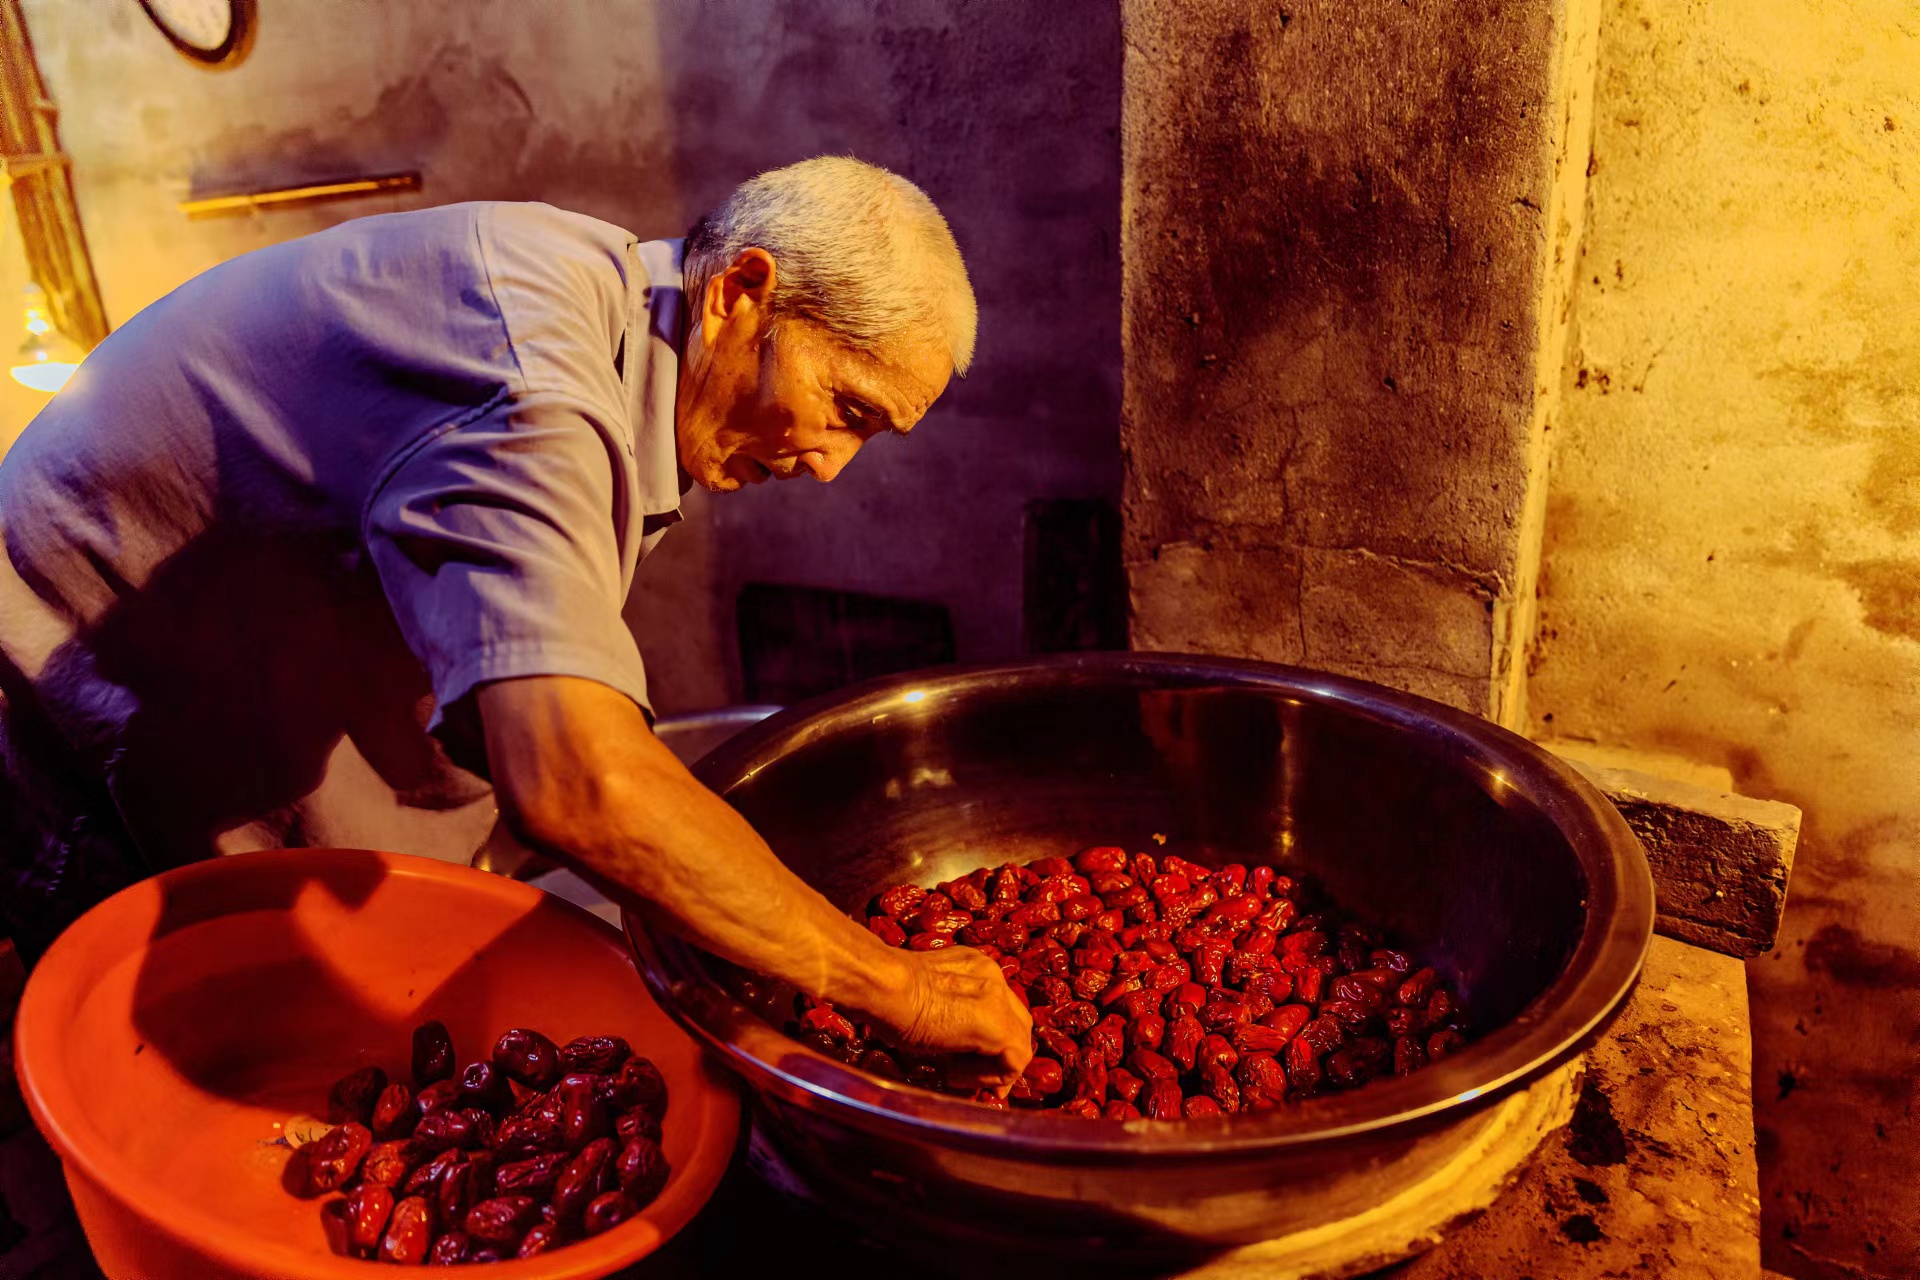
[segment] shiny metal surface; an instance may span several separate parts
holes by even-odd
[[[1653,890],[1643,853],[1618,813],[1571,769],[1518,737],[1469,715],[1359,681],[1263,664],[1171,655],[1101,654],[892,677],[791,709],[738,735],[695,767],[803,877],[850,911],[888,882],[942,880],[987,863],[1069,853],[1095,842],[1174,850],[1201,863],[1262,859],[1314,876],[1343,908],[1382,927],[1453,981],[1474,1016],[1476,1039],[1464,1052],[1409,1077],[1247,1118],[1121,1125],[989,1110],[865,1076],[788,1039],[727,994],[695,950],[628,925],[649,982],[666,1006],[749,1082],[760,1098],[762,1125],[784,1160],[820,1194],[872,1228],[914,1240],[1081,1254],[1095,1240],[1112,1255],[1160,1256],[1260,1239],[1357,1212],[1439,1165],[1474,1135],[1489,1101],[1563,1064],[1604,1024],[1633,987],[1652,930]]]
[[[691,765],[740,732],[778,713],[783,708],[769,705],[734,705],[696,712],[660,717],[653,726],[654,733],[682,762]]]

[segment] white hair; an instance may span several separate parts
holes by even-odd
[[[868,352],[903,336],[929,336],[946,346],[956,373],[964,374],[973,356],[977,327],[977,306],[960,253],[946,221],[926,194],[905,178],[850,157],[819,157],[761,174],[737,188],[721,206],[698,221],[686,239],[683,274],[690,307],[699,308],[709,281],[724,272],[742,250],[757,246],[772,255],[777,269],[769,310],[776,323],[787,318],[814,321],[856,349]]]

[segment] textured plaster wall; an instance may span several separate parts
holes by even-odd
[[[1564,422],[1552,455],[1538,663],[1529,692],[1537,729],[1559,735],[1690,755],[1730,767],[1741,790],[1798,804],[1807,813],[1780,948],[1750,963],[1767,1266],[1798,1277],[1920,1275],[1920,621],[1920,12],[1907,0],[1609,1],[1602,30],[1592,201],[1575,305]]]
[[[643,635],[661,710],[710,705],[734,698],[732,597],[746,578],[907,596],[949,606],[962,658],[1008,657],[1020,648],[1022,506],[1036,497],[1117,497],[1119,26],[1111,4],[1066,5],[1038,23],[1024,5],[938,0],[807,0],[774,6],[751,0],[415,0],[271,0],[250,58],[232,71],[202,72],[172,52],[129,0],[25,0],[26,17],[54,98],[110,315],[118,321],[196,272],[237,253],[368,212],[477,198],[538,199],[605,218],[647,236],[672,236],[752,172],[824,152],[850,152],[910,175],[942,205],[968,258],[983,312],[977,361],[908,441],[880,441],[831,489],[805,482],[689,504],[690,519],[645,566],[629,615]],[[173,206],[186,197],[413,168],[425,175],[422,194],[220,220],[188,221]],[[3,398],[0,439],[18,432],[21,406]]]
[[[1124,141],[1125,517],[1135,645],[1239,654],[1359,674],[1491,715],[1515,718],[1519,684],[1509,664],[1530,617],[1544,434],[1557,387],[1566,282],[1582,204],[1596,9],[1587,3],[1359,7],[1325,2],[1277,6],[1238,0],[1127,0]]]

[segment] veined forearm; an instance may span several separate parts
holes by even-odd
[[[590,877],[614,896],[639,900],[665,916],[689,940],[729,960],[786,981],[814,995],[866,1012],[885,1013],[902,1000],[907,967],[899,956],[787,870],[746,821],[693,777],[650,732],[640,711],[622,695],[590,681],[544,678],[486,686],[480,693],[490,761],[503,810],[520,837]]]
[[[742,818],[689,777],[684,782],[655,773],[634,778],[629,798],[615,798],[601,813],[583,819],[571,848],[554,849],[602,881],[638,896],[669,917],[683,937],[729,960],[792,983],[804,991],[862,1010],[875,1009],[898,991],[900,958],[786,868]]]

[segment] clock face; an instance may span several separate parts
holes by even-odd
[[[243,55],[251,34],[254,0],[138,0],[147,14],[175,48],[192,59],[213,66],[231,65]]]

